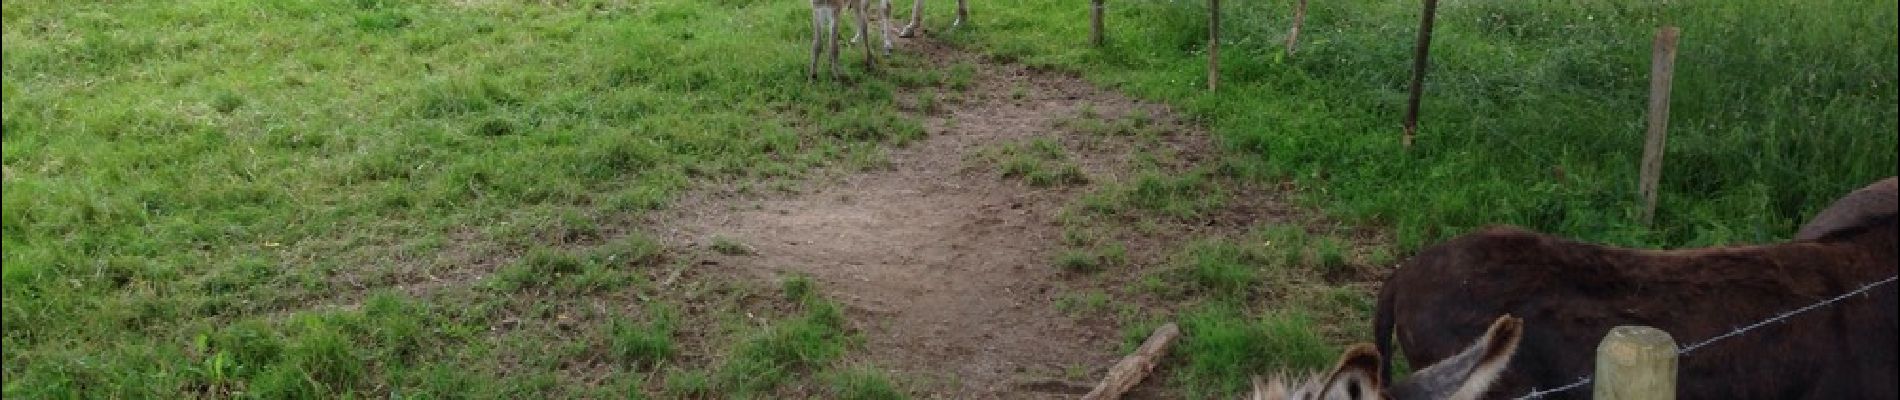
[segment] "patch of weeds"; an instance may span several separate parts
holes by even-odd
[[[1031,157],[1019,155],[1009,157],[1002,162],[1000,167],[1003,178],[1019,178],[1028,176],[1037,173],[1041,170],[1040,161]]]
[[[1109,266],[1119,266],[1128,264],[1128,260],[1126,247],[1119,243],[1112,243],[1098,248],[1096,252],[1103,263]]]
[[[621,362],[635,365],[652,366],[671,357],[676,351],[673,338],[675,318],[672,311],[664,306],[655,306],[649,320],[644,323],[635,323],[623,317],[614,317],[609,324],[609,353]]]
[[[613,266],[629,266],[642,267],[654,265],[662,261],[662,246],[650,237],[638,234],[631,234],[594,249],[591,256],[601,264]]]
[[[885,372],[869,367],[856,367],[840,371],[831,372],[826,378],[829,383],[831,393],[834,398],[846,400],[897,400],[910,398],[896,386]]]
[[[1314,265],[1320,272],[1328,274],[1337,273],[1342,271],[1349,266],[1346,253],[1347,249],[1342,240],[1334,237],[1323,237],[1313,244],[1312,250],[1314,254],[1312,258]]]
[[[496,137],[513,135],[522,132],[522,128],[520,124],[512,119],[501,117],[489,117],[481,121],[470,127],[469,134],[473,136],[484,137]]]
[[[815,295],[813,292],[814,284],[807,275],[795,275],[784,280],[781,285],[782,292],[788,300],[802,304],[816,300]]]
[[[714,378],[720,387],[741,395],[768,392],[796,373],[820,367],[842,355],[848,338],[843,325],[842,313],[834,304],[822,303],[811,306],[807,314],[768,326],[737,345]]]
[[[938,93],[930,90],[923,90],[916,94],[916,106],[918,111],[925,114],[934,114],[940,111],[940,102]]]
[[[964,62],[960,62],[951,66],[948,72],[945,76],[946,83],[951,89],[959,91],[964,91],[970,88],[973,82],[976,71],[976,67],[970,63]]]
[[[1062,185],[1081,185],[1090,182],[1087,177],[1076,164],[1064,162],[1053,170],[1042,169],[1034,171],[1027,176],[1026,180],[1032,187],[1048,187]]]
[[[223,91],[214,96],[211,103],[212,108],[219,113],[228,114],[233,112],[239,108],[245,103],[245,99],[241,96],[233,92]]]
[[[1071,381],[1079,381],[1084,380],[1090,377],[1092,370],[1091,366],[1076,364],[1064,367],[1063,372],[1064,378]]]
[[[1103,261],[1095,254],[1086,250],[1076,249],[1069,249],[1060,254],[1055,263],[1061,268],[1067,271],[1079,273],[1090,273],[1100,271],[1103,267]]]
[[[1351,266],[1351,256],[1348,240],[1330,235],[1315,236],[1308,233],[1301,227],[1289,225],[1269,227],[1259,233],[1260,248],[1272,267],[1279,270],[1309,272],[1322,276],[1333,276],[1347,271]]]
[[[1096,233],[1090,229],[1074,225],[1066,226],[1063,232],[1062,242],[1066,245],[1076,247],[1085,246],[1093,244],[1098,240]]]
[[[779,385],[797,375],[820,369],[841,356],[853,337],[847,330],[845,317],[840,306],[822,298],[809,278],[794,276],[784,282],[781,289],[787,297],[799,302],[803,311],[795,316],[775,322],[750,335],[735,345],[712,378],[717,387],[731,395],[746,396],[770,392]]]
[[[1225,192],[1211,182],[1205,173],[1196,172],[1171,176],[1155,171],[1141,173],[1133,182],[1112,186],[1086,196],[1081,201],[1082,207],[1088,211],[1109,215],[1126,215],[1130,211],[1158,212],[1164,215],[1182,218],[1194,217],[1218,207],[1225,202]]]
[[[668,372],[665,378],[664,390],[668,395],[679,398],[701,398],[711,396],[713,389],[711,377],[706,371],[696,370],[676,369]]]
[[[1243,296],[1256,288],[1261,280],[1260,267],[1264,263],[1259,256],[1231,243],[1220,241],[1202,241],[1190,244],[1185,252],[1187,265],[1184,271],[1192,285],[1200,290],[1230,297]]]
[[[1381,268],[1396,266],[1398,262],[1397,257],[1393,251],[1392,247],[1388,245],[1377,245],[1368,250],[1364,256],[1364,260],[1365,264]]]
[[[1108,312],[1110,308],[1110,300],[1108,294],[1100,290],[1092,290],[1081,293],[1072,293],[1059,296],[1054,303],[1057,310],[1071,316],[1098,315]]]
[[[1269,373],[1279,370],[1312,370],[1326,367],[1337,354],[1337,348],[1316,335],[1316,323],[1302,313],[1291,311],[1272,312],[1262,317],[1249,317],[1231,305],[1216,302],[1185,313],[1181,318],[1184,335],[1177,345],[1177,352],[1186,362],[1177,372],[1177,384],[1193,398],[1231,397],[1245,389],[1252,375]]]
[[[547,286],[559,280],[564,276],[581,273],[590,264],[589,260],[558,249],[543,247],[537,247],[530,250],[519,259],[497,271],[494,280],[496,287],[504,291],[514,291]]]
[[[1080,133],[1095,136],[1127,137],[1131,136],[1152,137],[1159,136],[1158,126],[1154,124],[1154,118],[1144,111],[1135,111],[1121,117],[1112,119],[1102,118],[1094,109],[1085,107],[1074,116],[1057,121],[1057,127]]]
[[[716,236],[712,240],[711,249],[718,253],[726,255],[735,256],[754,255],[753,249],[749,246],[730,238]]]
[[[1007,143],[980,153],[979,157],[985,161],[997,165],[1003,177],[1021,179],[1032,187],[1048,187],[1060,185],[1077,185],[1089,183],[1088,176],[1069,157],[1066,150],[1059,144],[1047,138],[1038,138],[1025,143]]]
[[[846,163],[855,170],[864,171],[887,170],[891,168],[892,164],[883,148],[875,145],[865,144],[855,144],[850,147],[846,156]]]

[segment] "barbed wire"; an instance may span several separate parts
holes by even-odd
[[[1719,341],[1743,334],[1748,332],[1819,308],[1828,306],[1869,291],[1876,287],[1895,282],[1900,276],[1896,275],[1874,282],[1866,284],[1856,289],[1831,298],[1779,314],[1773,317],[1768,318],[1695,343],[1678,349],[1676,353],[1679,357]],[[1538,390],[1534,389],[1529,393],[1515,399],[1519,400],[1539,399],[1548,395],[1575,389],[1593,382],[1593,375],[1584,375],[1574,382],[1550,390]]]

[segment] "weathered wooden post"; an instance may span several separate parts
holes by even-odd
[[[1101,382],[1082,398],[1086,400],[1106,400],[1119,399],[1122,395],[1144,379],[1166,353],[1167,349],[1180,334],[1179,326],[1171,322],[1156,329],[1146,341],[1135,352],[1128,355],[1112,367]]]
[[[1668,333],[1655,328],[1644,326],[1619,326],[1612,329],[1598,346],[1595,367],[1593,397],[1600,400],[1674,400],[1676,394],[1677,348],[1674,340]]]
[[[1093,46],[1098,47],[1102,47],[1105,43],[1104,8],[1104,0],[1091,0],[1091,26],[1090,41]]]
[[[1646,141],[1641,161],[1638,191],[1645,205],[1641,216],[1643,224],[1648,225],[1652,223],[1657,208],[1659,179],[1665,147],[1670,94],[1673,77],[1673,68],[1679,34],[1678,27],[1666,26],[1657,31],[1653,46],[1650,91],[1650,97],[1648,105]]]
[[[1220,0],[1209,0],[1209,34],[1208,57],[1208,90],[1213,91],[1217,90],[1218,78],[1218,62],[1220,23]]]
[[[1423,0],[1423,9],[1421,15],[1420,25],[1415,46],[1415,59],[1408,100],[1404,118],[1402,144],[1404,148],[1409,150],[1413,143],[1416,132],[1420,103],[1422,95],[1422,85],[1428,63],[1428,55],[1437,0]]]
[[[1302,27],[1307,6],[1308,0],[1296,0],[1291,27],[1287,37],[1285,48],[1285,54],[1289,57],[1296,53],[1297,39]]]

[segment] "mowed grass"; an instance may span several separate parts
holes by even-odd
[[[694,318],[654,284],[684,260],[667,260],[650,240],[628,233],[640,212],[661,207],[688,185],[732,180],[771,181],[873,150],[869,144],[917,139],[923,130],[891,105],[897,86],[935,84],[946,75],[897,66],[871,77],[850,63],[847,82],[805,82],[809,5],[795,2],[703,1],[419,1],[361,0],[72,2],[28,0],[4,3],[4,276],[4,376],[8,398],[331,397],[545,397],[720,393],[723,374],[703,358],[726,349],[683,349],[673,339]],[[818,379],[829,359],[779,347],[843,340],[833,315],[822,313],[767,333],[734,352],[782,375]],[[870,373],[841,373],[831,380],[850,393],[884,390]],[[742,339],[752,328],[698,329],[702,337]]]
[[[1589,241],[1647,248],[1785,241],[1799,224],[1843,193],[1896,173],[1900,104],[1896,2],[1829,0],[1795,3],[1756,0],[1659,2],[1610,0],[1556,2],[1472,1],[1440,2],[1418,143],[1407,152],[1399,142],[1419,9],[1419,2],[1311,2],[1297,54],[1288,56],[1283,49],[1293,1],[1224,2],[1221,89],[1206,91],[1207,1],[1110,2],[1106,48],[1088,47],[1088,8],[1073,1],[1031,0],[980,4],[971,12],[975,28],[937,31],[940,36],[1001,58],[1077,72],[1093,81],[1175,106],[1208,124],[1238,160],[1211,167],[1215,176],[1298,183],[1299,199],[1334,218],[1391,232],[1392,244],[1359,251],[1340,237],[1271,226],[1244,237],[1194,242],[1178,252],[1167,268],[1142,278],[1140,288],[1186,305],[1173,312],[1122,319],[1130,347],[1163,321],[1178,321],[1184,330],[1167,383],[1192,398],[1231,396],[1245,389],[1247,375],[1328,367],[1346,342],[1370,340],[1371,295],[1353,268],[1387,268],[1406,253],[1487,224],[1513,224]],[[1651,39],[1661,25],[1681,26],[1659,214],[1651,227],[1640,224],[1635,190],[1645,122]],[[1116,185],[1082,201],[1083,209],[1102,215],[1191,217],[1224,201],[1220,185],[1195,185],[1207,179],[1189,174],[1176,180],[1153,177]],[[1081,252],[1061,263],[1087,266]],[[948,16],[947,5],[938,4],[932,13]]]

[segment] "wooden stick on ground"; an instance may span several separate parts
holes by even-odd
[[[1159,328],[1133,353],[1125,357],[1112,368],[1105,377],[1093,390],[1082,398],[1086,400],[1102,400],[1117,399],[1145,378],[1180,333],[1177,324],[1169,323]]]

